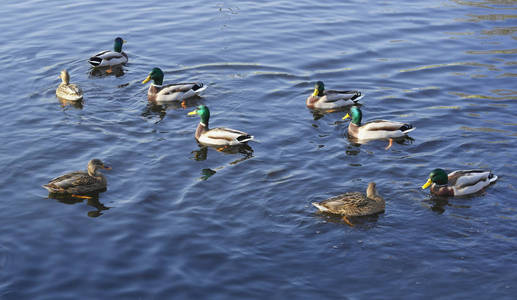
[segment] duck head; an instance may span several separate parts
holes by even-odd
[[[125,42],[122,38],[118,37],[114,40],[114,50],[115,52],[119,52],[119,54],[122,50],[122,46],[126,41]]]
[[[106,165],[99,159],[93,159],[89,161],[88,166],[88,174],[91,176],[98,176],[97,171],[100,169],[104,169],[109,170],[113,169],[111,167]]]
[[[68,85],[70,80],[70,76],[67,70],[65,69],[61,71],[60,76],[61,79],[63,84]]]
[[[315,89],[313,93],[313,96],[323,96],[324,94],[324,83],[321,81],[317,81],[315,85]]]
[[[161,69],[159,68],[153,68],[152,70],[146,78],[142,82],[143,85],[152,79],[154,84],[157,85],[162,85],[163,83],[163,79],[164,75]]]
[[[210,114],[210,112],[207,106],[203,105],[199,105],[195,110],[188,113],[188,115],[199,115],[201,119],[201,123],[205,124],[207,127],[208,125]]]
[[[427,181],[422,187],[422,189],[426,189],[427,188],[433,183],[437,184],[438,185],[444,185],[448,183],[448,176],[446,172],[442,169],[439,168],[435,169],[431,172]]]
[[[354,124],[360,126],[362,119],[362,111],[357,106],[353,106],[350,108],[350,112],[345,115],[342,119],[344,120],[351,117],[353,125]]]

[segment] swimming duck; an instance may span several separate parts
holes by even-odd
[[[389,139],[389,145],[384,149],[388,150],[392,145],[394,139],[406,137],[408,133],[415,129],[417,129],[410,124],[392,121],[380,120],[376,120],[361,124],[362,118],[362,112],[356,105],[350,108],[350,114],[348,113],[343,117],[343,120],[350,118],[351,113],[352,120],[348,127],[348,133],[350,137],[360,140]]]
[[[153,68],[145,80],[141,81],[143,85],[152,79],[153,81],[148,90],[148,100],[160,102],[161,101],[171,101],[184,100],[191,97],[195,96],[199,96],[207,87],[200,83],[182,83],[163,85],[163,80],[164,74],[160,68]]]
[[[111,66],[119,65],[120,64],[124,64],[128,62],[128,57],[126,53],[122,51],[122,45],[126,42],[122,38],[118,37],[114,40],[114,50],[112,51],[107,50],[98,53],[91,57],[88,61],[93,67],[105,67],[109,66],[111,71]]]
[[[209,124],[210,112],[207,106],[201,105],[197,107],[197,109],[187,114],[189,115],[199,115],[201,120],[197,128],[195,133],[195,137],[198,142],[203,145],[212,146],[219,146],[223,147],[232,146],[242,145],[249,141],[253,139],[254,137],[244,132],[232,129],[219,127],[220,128],[209,129]]]
[[[352,226],[354,225],[346,218],[349,217],[364,216],[371,215],[383,212],[385,209],[385,201],[377,192],[375,182],[370,182],[366,190],[366,195],[359,192],[350,192],[333,197],[330,198],[321,202],[312,202],[312,205],[319,209],[322,212],[326,212],[341,215],[343,215],[343,221]]]
[[[314,92],[307,98],[306,103],[307,107],[311,109],[315,109],[328,110],[339,109],[351,105],[356,104],[362,97],[361,92],[357,91],[347,91],[325,90],[324,84],[322,81],[318,81],[315,86]]]
[[[103,174],[98,170],[102,169],[111,170],[111,167],[107,166],[99,159],[93,159],[89,161],[87,168],[87,172],[83,171],[78,171],[69,173],[50,180],[49,183],[42,186],[51,193],[62,194],[69,194],[73,196],[89,194],[104,191],[107,186],[107,181]]]
[[[496,181],[498,177],[490,171],[482,170],[457,170],[448,174],[443,169],[437,168],[431,172],[427,181],[422,187],[423,190],[431,186],[430,193],[440,196],[462,196],[475,193],[490,185],[491,183]]]
[[[83,97],[83,93],[81,89],[81,88],[74,84],[69,83],[70,79],[70,75],[66,69],[61,71],[60,76],[62,82],[58,87],[56,90],[56,94],[59,98],[70,101],[77,101],[82,99]]]

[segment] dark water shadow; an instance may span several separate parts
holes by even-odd
[[[89,72],[89,78],[94,77],[99,78],[111,76],[120,77],[124,75],[125,74],[124,70],[123,65],[115,65],[117,66],[107,67],[92,67]]]
[[[347,133],[346,135],[348,140],[351,146],[358,147],[358,148],[362,145],[366,144],[373,141],[380,141],[378,140],[386,141],[386,142],[388,146],[388,143],[389,139],[365,139],[361,140],[351,137]],[[415,139],[409,136],[404,136],[402,137],[393,139],[394,143],[396,143],[400,145],[406,145],[404,146],[410,145],[414,143]]]
[[[359,103],[355,104],[351,104],[346,106],[338,107],[340,108],[328,109],[309,109],[312,114],[315,121],[320,119],[324,117],[326,114],[330,114],[336,112],[348,112],[349,110],[352,106],[360,107],[363,105]]]
[[[83,103],[84,105],[83,99],[76,101],[72,101],[64,99],[60,97],[56,96],[58,99],[62,108],[65,110],[66,110],[69,108],[79,109],[83,109]]]
[[[159,123],[163,120],[166,115],[168,110],[183,110],[189,108],[196,107],[201,104],[202,97],[196,96],[185,100],[179,101],[161,102],[149,101],[141,115],[143,117],[150,119],[157,116],[159,120],[154,123]]]
[[[495,182],[481,190],[476,193],[471,194],[462,196],[447,197],[439,196],[431,194],[425,199],[421,201],[429,204],[431,210],[439,214],[443,214],[446,210],[448,208],[468,209],[472,208],[471,202],[470,202],[473,198],[477,198],[485,195],[488,188],[497,182]]]
[[[195,161],[203,161],[207,160],[208,156],[208,149],[211,148],[217,151],[222,153],[231,155],[236,154],[242,154],[242,157],[233,161],[228,164],[231,165],[235,165],[241,162],[253,157],[253,151],[252,147],[247,144],[230,147],[221,148],[199,145],[200,149],[191,151],[192,157]],[[225,166],[221,166],[213,169],[207,168],[201,169],[201,175],[202,175],[199,179],[204,181],[211,177],[219,171],[225,168]]]
[[[48,197],[56,200],[61,203],[65,204],[72,205],[79,203],[82,203],[85,199],[87,205],[96,209],[88,212],[87,215],[90,217],[98,217],[102,215],[104,210],[108,210],[112,207],[108,207],[99,201],[99,193],[90,194],[86,197],[90,198],[86,199],[78,197],[75,197],[71,195],[65,195],[61,194],[49,193]]]
[[[379,213],[366,216],[354,217],[346,217],[354,226],[353,227],[365,228],[366,229],[373,228],[376,224],[378,220],[380,215],[385,212],[381,212]],[[317,211],[313,214],[318,217],[323,219],[327,222],[346,226],[347,227],[352,227],[343,220],[343,216],[325,212]]]

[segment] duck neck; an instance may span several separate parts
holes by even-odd
[[[367,197],[377,202],[378,202],[382,201],[382,199],[379,194],[378,194],[375,186],[368,186],[367,191]]]
[[[201,135],[202,134],[210,129],[208,129],[208,124],[204,124],[203,122],[200,122],[196,130],[195,137],[197,139],[199,139]]]
[[[98,180],[105,182],[106,180],[104,176],[97,168],[93,167],[89,167],[88,170],[88,175],[92,177],[94,177]]]

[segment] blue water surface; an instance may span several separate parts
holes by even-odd
[[[515,154],[517,134],[517,2],[500,0],[444,1],[212,1],[107,1],[9,0],[1,2],[0,42],[0,108],[1,112],[0,179],[0,299],[301,299],[514,298],[517,291],[517,229]],[[319,79],[330,89],[360,89],[364,120],[386,119],[412,123],[417,129],[410,134],[413,140],[384,151],[385,140],[358,145],[348,140],[342,111],[319,116],[305,108],[305,100]],[[97,199],[71,201],[51,199],[41,185],[66,172],[83,169],[90,158],[102,158],[114,168],[106,173],[109,189]],[[491,169],[500,179],[482,193],[467,198],[435,199],[420,188],[435,167],[451,170],[477,168]],[[311,203],[348,191],[363,191],[372,180],[386,201],[386,213],[358,220],[352,228],[336,217],[318,214]],[[186,116],[199,103],[211,108],[211,125],[241,129],[255,136],[251,153],[224,153],[198,146],[193,136],[199,119]],[[158,105],[147,102],[147,85],[140,84],[154,66],[165,72],[165,82],[201,81],[210,86],[202,98],[181,104]],[[120,77],[91,74],[87,59],[100,50],[110,49],[116,36],[124,37],[129,60]],[[66,68],[85,94],[82,106],[67,105],[55,98],[59,72]]]

